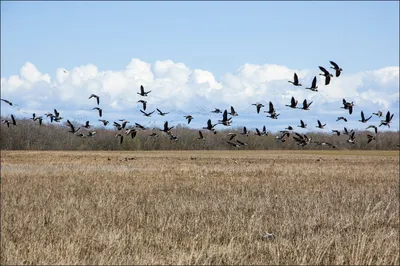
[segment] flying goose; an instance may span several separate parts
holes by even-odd
[[[2,101],[3,101],[11,106],[13,105],[13,103],[5,99],[0,99]]]
[[[346,127],[344,127],[344,131],[343,134],[345,135],[349,135],[354,131],[352,130],[348,131]]]
[[[341,108],[349,110],[349,114],[352,114],[354,104],[352,101],[351,103],[346,101],[343,97],[343,101],[342,101],[344,106],[342,107]]]
[[[367,135],[368,140],[367,144],[369,144],[372,140],[376,140],[376,137],[372,135],[368,134]]]
[[[186,115],[188,116],[183,116],[187,119],[188,123],[189,125],[191,121],[193,119],[195,119],[190,115]]]
[[[268,136],[269,133],[266,131],[266,127],[264,124],[262,133],[264,136]]]
[[[347,119],[345,117],[341,116],[342,117],[338,117],[336,121],[336,122],[340,120],[345,120],[343,121],[347,122]]]
[[[211,122],[211,120],[210,118],[207,122],[207,127],[203,127],[203,129],[206,129],[212,131],[215,135],[216,133],[216,132],[214,128],[217,124],[214,124],[214,126]]]
[[[298,101],[292,96],[291,100],[291,104],[289,105],[284,105],[291,108],[294,108],[295,109],[297,105]]]
[[[349,134],[349,139],[347,141],[348,143],[355,144],[355,133],[354,130],[351,134],[350,136]]]
[[[308,89],[312,91],[317,92],[318,90],[318,86],[316,84],[317,80],[316,75],[313,79],[312,84],[310,88],[306,87],[306,89]]]
[[[67,119],[67,124],[70,128],[70,131],[68,131],[74,134],[79,131],[80,127],[77,129],[76,130],[72,123],[68,120]]]
[[[324,126],[326,126],[326,124],[321,125],[323,124],[319,121],[321,120],[317,120],[318,124],[318,126],[316,126],[317,128],[324,129]]]
[[[236,143],[230,142],[232,141],[228,141],[226,142],[232,146],[237,147],[237,148],[241,146],[242,145],[240,145]]]
[[[390,114],[390,111],[388,111],[386,115],[386,116],[385,120],[381,120],[381,122],[379,126],[379,127],[383,125],[388,126],[390,129],[390,124],[392,119],[394,115],[395,114]]]
[[[98,110],[99,116],[100,117],[102,117],[102,109],[98,107],[96,107],[91,110]]]
[[[274,112],[275,113],[273,113],[269,116],[266,117],[273,119],[277,119],[280,114],[278,114]]]
[[[146,91],[144,91],[144,87],[141,85],[140,89],[140,93],[136,93],[140,95],[140,96],[144,96],[144,97],[148,96],[148,95],[151,91],[144,92]]]
[[[264,105],[260,103],[254,103],[256,104],[251,104],[255,106],[256,106],[257,112],[258,113],[259,113],[261,108],[265,106]]]
[[[263,111],[266,113],[271,114],[271,115],[275,113],[275,111],[273,103],[270,101],[269,104],[269,110],[267,111]]]
[[[142,130],[146,130],[146,128],[140,124],[139,123],[135,123],[135,127],[138,128]]]
[[[197,139],[205,140],[205,139],[201,131],[202,130],[197,131],[199,132],[199,138]]]
[[[119,137],[120,138],[119,142],[120,146],[123,142],[124,136],[122,134],[118,133],[119,134],[115,135],[115,137]]]
[[[233,107],[232,105],[231,107],[231,112],[229,114],[232,116],[238,116],[238,114]]]
[[[343,69],[338,66],[335,62],[331,61],[328,61],[334,66],[329,68],[331,68],[335,70],[336,77],[339,77],[341,73],[342,70],[343,72]]]
[[[378,113],[373,113],[371,114],[375,115],[379,117],[382,117],[383,115],[384,114],[380,111],[376,112]]]
[[[238,143],[243,146],[247,146],[248,144],[244,142],[237,140],[236,139],[237,143]]]
[[[216,107],[214,111],[210,111],[213,113],[221,113],[223,112],[219,109],[217,108]]]
[[[296,73],[294,73],[294,81],[288,81],[288,82],[293,84],[295,86],[301,86],[303,85],[299,83],[298,77]]]
[[[365,129],[373,128],[375,132],[376,135],[378,133],[378,129],[375,125],[371,125],[369,126]]]
[[[311,110],[309,108],[313,102],[314,101],[312,101],[308,103],[307,102],[306,98],[303,102],[303,107],[298,109],[307,110]]]
[[[366,123],[370,118],[371,120],[372,115],[367,119],[366,120],[363,112],[362,110],[361,113],[361,120],[357,120],[363,123]]]
[[[149,113],[147,113],[142,110],[139,111],[142,113],[143,113],[143,115],[147,117],[151,117],[151,116],[155,111],[155,110]]]
[[[173,128],[174,128],[174,126],[170,127],[168,126],[168,122],[167,120],[164,124],[164,125],[163,129],[161,129],[159,130],[168,134],[172,132],[169,131]]]
[[[303,120],[300,120],[300,125],[298,125],[298,127],[306,129],[304,128],[307,128],[307,124],[305,124]]]
[[[238,135],[234,133],[229,133],[226,135],[230,136],[229,141],[230,141]]]
[[[157,108],[155,109],[158,111],[159,115],[164,116],[167,114],[169,114],[169,112],[163,113],[165,112],[163,112]]]
[[[94,97],[95,99],[96,97],[97,105],[99,105],[100,97],[94,94],[91,94],[88,99],[90,99]]]
[[[140,100],[136,102],[138,103],[142,103],[143,107],[143,110],[146,110],[147,103],[148,102],[144,100]]]
[[[89,121],[86,121],[85,125],[82,125],[82,127],[87,128],[89,129],[91,126],[90,124],[89,126]]]
[[[135,137],[137,133],[136,129],[127,129],[125,132],[126,135],[130,135],[132,139],[135,138]]]
[[[250,132],[250,131],[247,130],[246,125],[245,127],[244,125],[243,130],[240,134],[244,136],[248,136]]]
[[[110,122],[109,121],[102,119],[100,119],[98,120],[102,122],[104,126],[108,126],[106,125]]]
[[[332,130],[332,133],[336,133],[338,137],[339,135],[340,137],[341,132],[340,134],[340,131],[336,130]]]
[[[256,130],[256,134],[255,132],[254,135],[261,136],[261,133],[259,129],[258,128],[254,129]]]
[[[320,66],[319,65],[319,69],[323,72],[325,73],[321,74],[318,75],[326,76],[325,77],[325,85],[328,85],[330,82],[332,76],[333,78],[333,75],[328,72],[324,67]]]
[[[336,148],[336,146],[330,143],[324,142],[313,142],[320,146],[328,146],[334,148]]]
[[[222,120],[218,120],[218,121],[219,124],[223,124],[225,126],[230,126],[231,122],[230,120],[232,119],[230,117],[228,120],[227,115],[228,114],[226,109],[223,114],[223,118]]]

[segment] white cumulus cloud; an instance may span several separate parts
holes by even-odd
[[[164,111],[178,114],[176,120],[184,114],[197,113],[199,117],[196,122],[203,123],[211,116],[210,111],[215,108],[228,109],[232,106],[240,113],[257,116],[258,120],[264,116],[266,123],[284,123],[286,119],[297,119],[311,117],[314,124],[315,116],[321,115],[333,120],[340,114],[348,115],[341,107],[343,98],[356,104],[352,119],[357,121],[361,110],[368,114],[380,110],[385,113],[389,110],[399,116],[399,66],[394,66],[358,73],[346,73],[346,67],[339,78],[333,77],[331,83],[326,86],[318,68],[312,69],[293,69],[287,66],[272,64],[259,65],[245,63],[233,73],[227,73],[218,81],[211,72],[204,69],[191,69],[183,63],[167,60],[150,63],[134,58],[123,69],[101,71],[93,64],[82,65],[71,69],[57,68],[53,77],[46,73],[42,73],[30,62],[25,63],[18,74],[7,77],[1,77],[1,97],[16,103],[21,110],[30,111],[51,111],[55,108],[62,110],[67,114],[81,113],[84,111],[96,118],[96,112],[90,110],[97,105],[93,99],[87,99],[93,93],[100,96],[100,103],[106,118],[108,113],[120,117],[130,114],[140,116],[139,110],[141,106],[137,101],[143,99],[148,100],[148,112],[158,108]],[[301,104],[303,100],[314,101],[310,111],[292,110],[284,106],[289,103],[293,95]],[[267,118],[263,112],[267,107],[270,100],[281,115],[275,122]],[[313,92],[304,88],[310,86],[314,76],[317,76],[318,92]],[[302,86],[298,88],[289,83],[296,71]],[[266,106],[259,114],[255,114],[255,107],[250,104],[261,102]],[[142,84],[146,91],[151,91],[148,97],[141,97],[138,93]],[[398,119],[394,118],[392,129],[398,129]],[[2,111],[9,107],[2,103]],[[214,116],[214,121],[221,118]],[[379,118],[375,122],[379,123]]]

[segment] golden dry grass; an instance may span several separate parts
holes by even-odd
[[[392,265],[399,264],[399,152],[269,151],[243,151],[87,152],[2,151],[1,166],[2,187],[1,246],[1,264],[8,264],[194,264],[311,264]],[[276,239],[264,239],[259,236],[266,232],[275,233]]]

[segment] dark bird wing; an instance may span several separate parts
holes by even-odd
[[[13,114],[12,116],[11,114],[12,124],[15,125],[16,125],[16,121]]]
[[[144,94],[144,88],[141,84],[140,91],[141,89],[141,94]]]
[[[298,82],[298,77],[296,73],[294,73],[294,83],[297,84]]]
[[[99,111],[99,116],[102,117],[102,109],[100,107],[98,111]]]
[[[329,75],[325,77],[325,85],[328,85],[330,82],[331,81],[331,77]]]
[[[203,135],[201,131],[199,129],[199,135],[201,139],[203,139]]]
[[[324,72],[325,75],[329,75],[329,73],[324,67],[320,66],[319,65],[319,69],[323,72]]]
[[[334,67],[335,69],[339,69],[339,67],[335,62],[331,61],[329,61]]]
[[[353,107],[351,106],[349,106],[349,114],[352,114],[353,110]]]
[[[317,80],[316,75],[313,79],[312,84],[311,88],[312,86],[312,88],[316,88],[316,84]]]
[[[361,118],[363,122],[365,119],[363,111],[361,111]]]
[[[223,121],[227,121],[228,120],[227,115],[227,110],[225,110],[223,114]]]
[[[272,102],[270,100],[269,105],[269,112],[272,113],[274,112],[274,107]]]

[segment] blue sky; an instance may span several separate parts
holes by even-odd
[[[17,74],[20,67],[27,61],[32,62],[42,72],[53,74],[57,67],[71,68],[78,65],[93,63],[101,69],[119,69],[126,65],[132,58],[139,58],[147,62],[169,59],[179,62],[183,62],[191,68],[207,69],[217,77],[229,71],[233,71],[244,63],[263,64],[267,62],[285,65],[294,68],[311,68],[320,62],[334,59],[347,66],[347,71],[352,72],[376,69],[382,67],[399,65],[399,1],[353,2],[338,1],[332,2],[319,1],[295,2],[148,2],[114,2],[110,1],[96,2],[61,1],[53,2],[8,2],[1,2],[1,76]]]
[[[326,105],[339,108],[342,97],[353,97],[355,101],[364,92],[364,100],[358,101],[366,111],[375,112],[377,108],[395,111],[398,97],[399,37],[399,1],[337,2],[316,1],[248,2],[146,2],[79,1],[36,2],[1,2],[1,61],[2,97],[16,100],[27,113],[36,109],[52,108],[40,99],[34,98],[36,94],[22,86],[45,90],[57,88],[64,91],[75,87],[77,97],[87,100],[89,91],[106,92],[102,71],[124,71],[128,64],[138,69],[135,73],[146,74],[144,63],[132,63],[134,58],[150,64],[152,70],[156,61],[163,61],[164,65],[154,72],[154,78],[165,77],[164,68],[168,59],[183,64],[191,70],[200,69],[212,73],[213,78],[199,72],[193,82],[184,86],[187,90],[206,90],[201,81],[206,79],[210,87],[222,85],[228,91],[234,90],[234,82],[241,83],[241,87],[236,89],[238,97],[243,97],[245,89],[249,99],[237,109],[247,110],[249,104],[259,100],[266,104],[271,100],[275,100],[280,91],[271,93],[274,82],[267,86],[259,77],[274,72],[278,77],[269,80],[291,79],[294,71],[305,71],[300,75],[306,86],[318,72],[318,64],[329,68],[329,59],[338,63],[345,69],[338,82],[332,85],[332,89],[341,90],[343,94],[337,93],[334,103],[325,98]],[[226,94],[220,93],[212,97],[210,93],[202,95],[187,94],[186,106],[202,105],[212,108],[221,102],[222,108],[229,108]],[[31,85],[14,85],[23,83],[7,81],[12,75],[31,76]],[[97,66],[97,77],[84,78],[91,71],[77,68],[90,64]],[[179,79],[184,75],[177,70],[182,68],[175,66],[167,71],[170,79]],[[75,106],[71,99],[63,101],[62,97],[53,103],[63,104],[64,112],[73,112],[68,106]],[[101,80],[103,88],[88,88],[89,78]],[[381,90],[388,93],[379,100],[383,105],[368,109],[377,99]],[[294,90],[286,80],[275,86],[280,90]],[[148,76],[140,78],[151,88],[155,84],[161,88],[163,83],[150,81]],[[42,88],[45,72],[52,78],[47,89]],[[27,72],[40,74],[22,74],[21,69],[28,61],[35,66],[26,68]],[[131,80],[126,82],[114,75],[115,83],[138,85]],[[60,68],[68,70],[69,78],[59,78]],[[159,100],[173,102],[177,98],[168,98],[168,92],[164,92],[165,97]],[[354,86],[352,95],[344,93],[348,86]],[[119,97],[124,97],[126,88],[121,85]],[[265,63],[282,66],[279,71],[272,66],[266,67]],[[309,95],[298,93],[299,102]],[[113,100],[109,100],[107,107],[118,105]],[[73,84],[74,76],[85,80]],[[138,88],[134,87],[132,102],[139,100],[134,97]],[[372,79],[367,71],[377,71]],[[337,115],[330,115],[327,120],[334,121]],[[319,114],[322,109],[317,109],[311,116]],[[266,86],[269,93],[259,92]],[[22,99],[17,98],[21,93],[27,96]],[[290,120],[279,122],[287,126]],[[177,110],[178,106],[164,107]],[[379,70],[388,67],[397,67],[393,69]],[[289,104],[290,97],[283,102]],[[9,107],[2,105],[2,111]],[[88,105],[81,108],[87,111]],[[259,69],[252,66],[264,66]],[[291,111],[283,110],[283,114]]]

